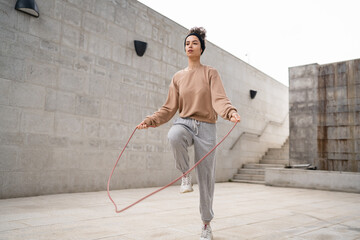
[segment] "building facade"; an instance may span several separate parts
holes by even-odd
[[[1,198],[70,192],[97,191],[105,190],[108,177],[120,151],[135,127],[143,118],[160,108],[167,96],[167,90],[173,74],[188,65],[182,44],[188,30],[135,0],[96,1],[92,0],[37,0],[41,17],[35,18],[15,10],[13,1],[0,0],[0,161]],[[202,63],[216,68],[221,75],[227,94],[242,116],[242,121],[217,151],[217,181],[228,181],[244,162],[257,162],[269,147],[281,146],[288,136],[288,88],[260,71],[211,43],[207,41],[207,48],[202,57]],[[136,132],[116,169],[110,189],[162,186],[179,176],[167,140],[167,132],[171,126],[171,122],[154,129]],[[219,118],[217,128],[219,139],[227,133],[233,124]],[[147,41],[147,49],[143,57],[139,57],[134,50],[134,40]],[[258,95],[252,100],[249,95],[249,90],[256,90]]]

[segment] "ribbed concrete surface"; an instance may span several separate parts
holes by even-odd
[[[198,209],[198,190],[196,185],[194,192],[181,195],[178,191],[179,186],[172,186],[123,213],[116,215],[112,203],[108,200],[106,192],[98,192],[52,195],[35,197],[0,200],[0,240],[47,240],[58,239],[65,240],[69,239],[104,240],[139,240],[145,239],[168,240],[177,239],[186,240],[199,239],[201,225]],[[216,183],[214,208],[216,216],[212,224],[215,240],[264,239],[360,239],[360,194],[303,189],[271,187],[262,185],[235,183]],[[120,207],[132,202],[157,188],[146,188],[112,191],[112,195]]]

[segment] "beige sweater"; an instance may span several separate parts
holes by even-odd
[[[227,97],[220,77],[216,69],[204,65],[192,70],[180,70],[174,75],[170,85],[166,102],[159,110],[152,115],[145,118],[144,122],[149,126],[157,127],[169,121],[179,109],[179,116],[185,118],[191,118],[200,121],[212,123],[216,122],[218,113],[223,118],[229,120],[232,114],[237,111],[236,108],[231,105],[231,103]]]

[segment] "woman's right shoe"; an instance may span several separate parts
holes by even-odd
[[[205,225],[203,225],[202,230],[202,231],[201,235],[200,240],[212,240],[213,238],[212,234],[212,230],[209,224]]]

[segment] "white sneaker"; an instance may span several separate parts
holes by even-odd
[[[212,230],[210,226],[211,225],[203,225],[202,230],[202,231],[201,235],[200,240],[212,240],[213,238],[212,234]]]
[[[180,188],[180,193],[185,193],[194,191],[193,190],[191,180],[191,175],[187,174],[189,175],[182,177],[182,182]]]

